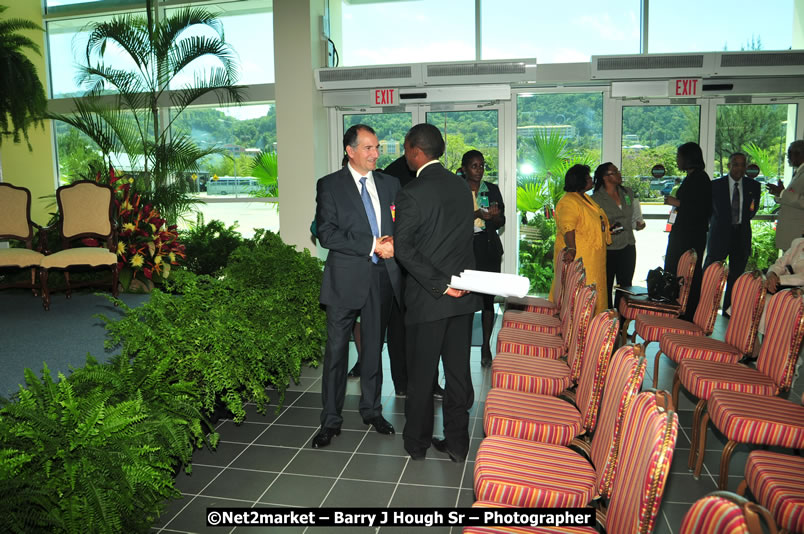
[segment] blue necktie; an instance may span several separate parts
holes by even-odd
[[[361,198],[369,221],[372,232],[375,238],[379,238],[379,230],[373,205],[369,194],[366,187],[366,177],[360,177],[361,189]],[[377,255],[373,253],[371,258],[373,263],[378,263],[379,259]]]

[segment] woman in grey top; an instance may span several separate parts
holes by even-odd
[[[619,286],[631,286],[635,267],[636,255],[634,229],[641,230],[645,227],[640,206],[631,189],[623,186],[621,172],[612,162],[606,162],[597,167],[594,174],[594,192],[592,197],[604,211],[609,219],[612,242],[607,248],[607,258],[606,265],[608,296],[608,307],[613,308],[612,291],[615,276]]]

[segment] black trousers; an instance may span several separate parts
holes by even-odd
[[[737,278],[744,273],[751,251],[751,246],[749,241],[748,247],[741,237],[742,233],[741,225],[732,225],[728,237],[728,249],[725,254],[720,257],[716,255],[707,255],[703,268],[705,270],[707,266],[716,261],[722,261],[728,259],[728,264],[729,270],[722,308],[725,312],[731,305],[731,300],[733,288]]]
[[[607,250],[606,265],[608,296],[608,309],[616,308],[618,303],[613,302],[612,295],[615,276],[619,286],[631,286],[635,269],[636,253],[635,245],[629,245],[624,248],[617,250]],[[602,296],[597,297],[602,299]]]
[[[668,244],[665,257],[665,270],[666,270],[678,275],[677,270],[678,262],[682,254],[691,248],[695,249],[697,254],[697,258],[691,286],[689,298],[685,312],[680,318],[692,322],[699,301],[702,281],[702,265],[707,236],[707,232],[702,232],[693,236],[691,236],[679,233],[675,234],[671,231],[668,240]]]
[[[406,340],[406,330],[404,320],[404,313],[400,303],[394,297],[387,329],[387,346],[389,355],[391,375],[393,382],[396,391],[406,391],[408,382]]]
[[[442,406],[445,438],[450,449],[459,454],[467,454],[469,446],[469,436],[468,432],[469,412],[474,400],[474,393],[469,365],[473,314],[464,314],[439,320],[406,325],[408,348],[410,352],[408,389],[405,408],[406,422],[403,434],[405,448],[410,452],[426,450],[430,446],[433,435],[434,403],[432,392],[433,382],[436,376],[440,356],[443,363],[446,380],[446,389]]]
[[[361,399],[359,405],[359,411],[364,419],[369,419],[380,415],[382,410],[381,401],[382,377],[381,352],[392,303],[393,291],[387,270],[383,264],[372,266],[369,283],[370,287],[366,303],[361,309],[352,309],[336,306],[326,306],[328,336],[325,351],[322,373],[322,400],[321,425],[325,427],[340,428],[343,419],[341,414],[344,402],[347,378],[348,356],[348,345],[355,320],[359,314],[361,318]]]

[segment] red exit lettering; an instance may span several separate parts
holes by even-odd
[[[699,79],[676,79],[675,82],[675,96],[696,96],[698,92],[698,85]]]
[[[374,105],[391,105],[395,104],[395,97],[396,89],[376,89],[374,92]]]

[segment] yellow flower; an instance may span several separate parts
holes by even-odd
[[[158,255],[156,257],[155,255],[154,261],[155,265],[157,265],[161,264],[162,260],[162,256]]]
[[[121,208],[122,211],[128,211],[132,209],[132,206],[128,200],[125,200],[122,205]]]
[[[134,183],[134,179],[133,178],[129,178],[128,182],[132,184]]]
[[[154,224],[150,223],[149,224],[149,225],[153,233],[154,232],[155,234],[156,230],[156,226]]]
[[[141,267],[144,263],[144,259],[142,255],[138,253],[131,258],[130,263],[132,267],[137,268]]]
[[[122,256],[125,250],[125,245],[122,241],[118,241],[117,248],[117,254]]]
[[[216,174],[214,174],[212,178],[213,181],[218,181],[219,179],[218,175]]]
[[[130,223],[125,223],[123,226],[123,230],[129,231],[133,231],[136,230],[136,226],[134,224]]]
[[[191,176],[192,180],[195,181],[198,179],[198,175],[194,173]]]
[[[168,255],[169,258],[171,263],[175,263],[176,259],[175,253],[171,252]]]

